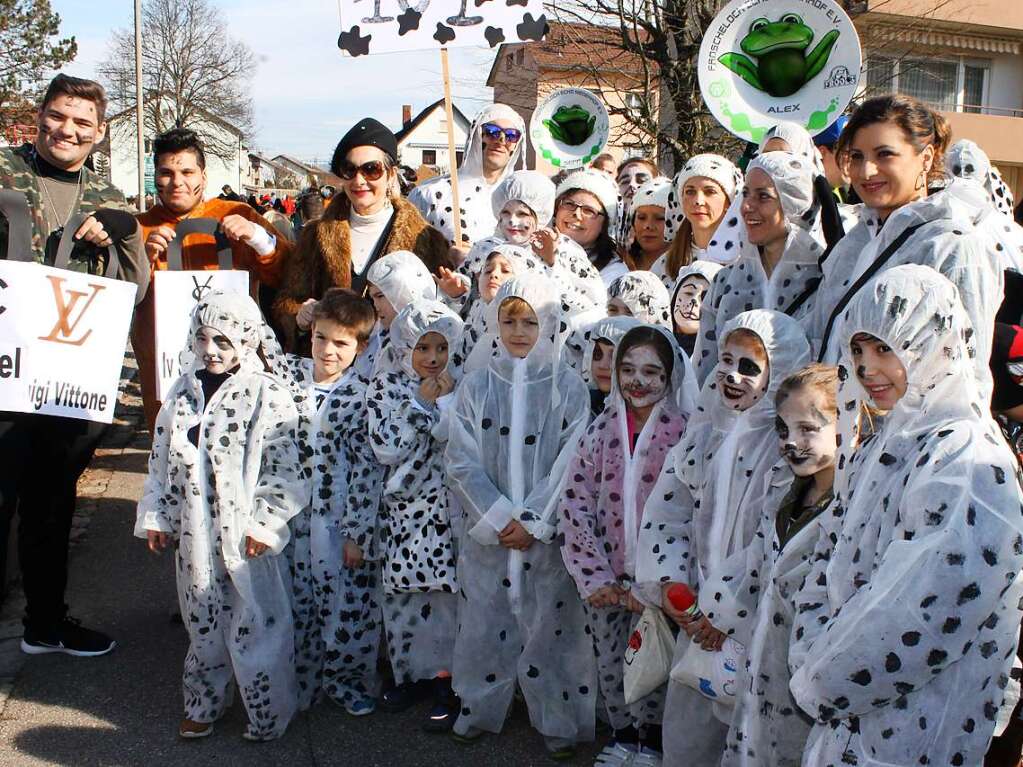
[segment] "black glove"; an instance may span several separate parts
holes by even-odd
[[[138,224],[135,218],[131,213],[117,209],[99,208],[92,214],[102,225],[112,243],[116,244],[133,234],[136,230]]]

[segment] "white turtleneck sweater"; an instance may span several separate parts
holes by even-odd
[[[375,213],[364,216],[355,212],[354,207],[349,213],[351,257],[353,272],[357,274],[362,273],[394,211],[393,207],[389,200],[380,211]]]

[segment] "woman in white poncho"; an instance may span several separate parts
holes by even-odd
[[[457,620],[456,556],[448,491],[445,485],[444,442],[434,437],[442,417],[441,400],[451,393],[460,375],[460,365],[455,363],[455,351],[462,332],[462,320],[440,303],[426,300],[411,303],[397,315],[390,329],[395,369],[380,372],[367,393],[370,440],[377,458],[387,469],[382,498],[381,527],[383,531],[382,574],[384,597],[384,623],[396,688],[384,694],[381,705],[397,712],[417,701],[413,682],[432,681],[434,705],[426,724],[432,730],[448,730],[458,711],[452,700],[450,677]]]
[[[699,381],[705,381],[717,363],[719,334],[730,320],[742,312],[762,308],[802,317],[813,307],[812,292],[821,279],[818,260],[824,251],[823,244],[811,233],[819,213],[814,199],[813,166],[799,156],[786,152],[767,152],[754,159],[748,167],[742,197],[743,230],[738,242],[739,259],[716,274],[702,306],[699,333],[693,355]]]
[[[815,765],[981,765],[1008,683],[1021,621],[1019,573],[1023,564],[1023,521],[1016,462],[991,417],[971,371],[972,338],[953,284],[927,267],[908,265],[890,269],[859,293],[844,312],[838,336],[842,354],[840,443],[832,511],[824,513],[813,566],[797,599],[797,622],[790,657],[793,696],[816,722],[802,762]],[[865,406],[884,410],[870,430]]]
[[[723,333],[724,353],[714,374],[701,392],[699,405],[684,437],[665,462],[663,470],[646,503],[637,554],[637,582],[648,588],[659,586],[664,594],[673,583],[687,584],[699,594],[702,584],[731,553],[750,545],[765,498],[764,483],[752,479],[766,476],[777,459],[774,449],[775,392],[783,379],[810,361],[809,345],[797,321],[776,312],[756,309],[733,318]],[[664,717],[664,765],[716,764],[724,750],[731,710],[720,702],[711,702],[693,689],[670,681]],[[715,640],[712,630],[694,626],[694,640],[705,645]],[[682,630],[676,647],[675,660],[680,660],[691,641]],[[685,628],[686,622],[663,596],[662,609]]]
[[[191,357],[166,397],[157,419],[148,476],[138,508],[135,532],[157,552],[174,542],[180,609],[190,641],[183,676],[185,718],[179,731],[183,738],[206,737],[231,705],[237,684],[249,718],[245,738],[267,741],[283,734],[297,708],[291,596],[287,561],[280,555],[289,541],[289,522],[305,505],[296,438],[298,415],[291,392],[284,383],[267,373],[258,353],[264,325],[257,305],[247,296],[212,293],[194,307],[191,324]]]
[[[411,302],[418,299],[434,300],[438,299],[437,287],[433,277],[422,261],[411,251],[398,251],[383,256],[371,265],[366,274],[368,297],[372,300],[378,316],[378,321],[365,352],[361,353],[356,362],[357,370],[364,378],[371,379],[378,367],[389,369],[394,365],[389,356],[389,327],[395,316]]]
[[[460,544],[458,568],[460,585],[459,628],[455,646],[454,687],[463,704],[454,732],[463,739],[502,730],[517,683],[523,692],[533,726],[542,733],[551,752],[566,756],[574,743],[593,738],[595,695],[593,658],[581,605],[555,544],[557,495],[567,461],[588,419],[588,398],[584,382],[559,359],[561,314],[557,293],[545,279],[529,275],[504,283],[488,315],[488,338],[481,342],[492,351],[483,368],[470,371],[459,386],[447,450],[448,482],[464,509],[466,534]]]
[[[458,170],[459,205],[461,217],[462,242],[455,244],[454,217],[451,181],[448,175],[427,181],[413,189],[408,198],[419,210],[425,219],[454,245],[471,247],[474,242],[492,234],[497,224],[491,198],[497,186],[513,171],[523,154],[525,146],[525,124],[521,116],[512,108],[503,104],[493,104],[485,107],[477,115],[470,126],[462,162]],[[513,142],[508,139],[508,130],[516,131],[519,137]]]
[[[956,285],[976,338],[976,375],[985,396],[991,395],[989,364],[995,315],[1002,301],[1003,273],[997,246],[987,229],[993,218],[1001,218],[991,206],[983,189],[977,184],[956,179],[947,183],[942,162],[951,132],[944,117],[909,96],[893,95],[866,100],[858,107],[843,132],[838,147],[839,154],[848,157],[847,168],[853,188],[865,203],[860,223],[845,234],[823,264],[823,278],[816,295],[814,312],[807,320],[808,333],[821,361],[835,363],[841,351],[835,336],[837,319],[850,300],[888,268],[909,263],[929,266],[943,274]]]

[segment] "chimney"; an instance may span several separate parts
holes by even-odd
[[[407,104],[402,106],[402,121],[403,127],[408,126],[412,121],[412,106]]]

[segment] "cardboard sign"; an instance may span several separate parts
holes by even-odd
[[[812,135],[822,132],[841,115],[856,92],[862,60],[859,36],[847,14],[832,0],[733,0],[722,9],[706,32],[699,52],[698,70],[700,87],[706,105],[721,125],[740,139],[758,144],[767,130],[783,120],[800,124]]]
[[[132,283],[32,263],[0,260],[0,410],[61,416],[108,423],[113,419],[128,333],[133,315],[136,286]]]
[[[538,154],[557,169],[568,170],[587,167],[605,149],[609,136],[609,114],[603,102],[590,91],[580,88],[564,88],[551,93],[533,113],[530,123],[530,138]]]
[[[181,374],[179,357],[189,344],[189,332],[192,311],[199,300],[211,290],[244,294],[249,294],[249,275],[247,271],[233,270],[212,271],[155,271],[153,285],[154,297],[157,379],[157,397],[162,401],[170,387]]]
[[[495,49],[499,44],[541,40],[547,32],[547,19],[543,7],[543,0],[436,0],[340,0],[342,30],[337,44],[343,53],[353,56],[442,47],[486,45]]]

